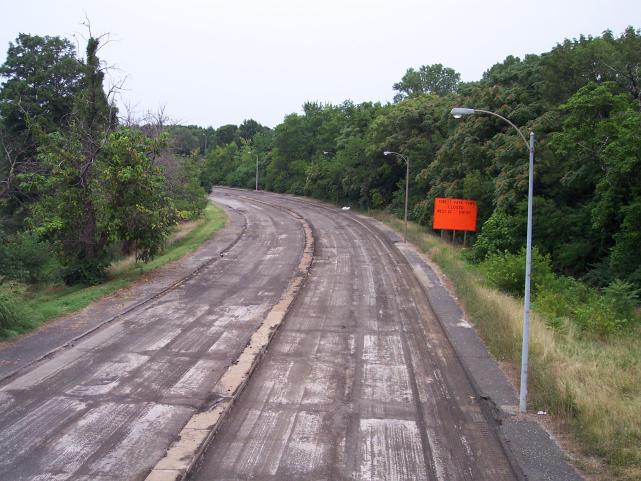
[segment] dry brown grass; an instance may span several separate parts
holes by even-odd
[[[165,250],[176,244],[187,236],[198,227],[202,226],[208,222],[208,218],[202,217],[194,220],[180,223],[176,226],[174,231],[166,242]],[[116,276],[124,272],[129,271],[137,265],[135,255],[134,253],[128,256],[113,262],[109,267],[108,270],[110,276]]]
[[[544,319],[533,312],[531,323],[529,407],[533,410],[544,410],[556,416],[554,424],[572,437],[567,447],[580,450],[576,463],[595,480],[641,480],[641,355],[640,330],[606,338],[589,338],[569,325],[558,331],[548,327]],[[522,301],[491,288],[476,270],[465,262],[459,247],[454,247],[416,225],[409,225],[408,238],[439,265],[452,282],[468,314],[496,359],[508,361],[515,370],[519,365],[523,308]],[[375,217],[400,231],[403,227],[401,221],[386,213],[373,213]]]

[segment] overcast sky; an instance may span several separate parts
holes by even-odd
[[[345,100],[390,102],[394,93],[392,87],[410,67],[439,63],[459,71],[465,81],[478,80],[486,69],[508,56],[549,51],[557,42],[583,34],[598,35],[608,27],[618,36],[629,24],[641,29],[641,5],[638,0],[543,0],[531,1],[485,0],[198,0],[54,0],[4,0],[0,12],[0,60],[4,62],[8,44],[20,33],[86,38],[85,15],[90,19],[93,35],[109,33],[111,40],[100,52],[101,59],[118,68],[110,73],[115,78],[126,76],[125,100],[141,112],[164,105],[169,116],[180,123],[215,127],[252,118],[273,128],[288,113],[300,111],[304,101],[339,103]]]

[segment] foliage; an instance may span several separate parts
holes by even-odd
[[[0,338],[7,337],[13,334],[21,331],[26,327],[26,323],[24,319],[24,314],[12,292],[4,286],[0,285]]]
[[[101,210],[100,214],[102,225],[111,242],[122,241],[134,243],[137,260],[148,261],[159,253],[178,218],[178,213],[165,189],[165,180],[160,169],[152,164],[153,157],[160,147],[159,141],[146,138],[140,131],[122,129],[109,135],[101,156],[100,189],[99,193]]]
[[[76,57],[75,47],[70,41],[59,37],[39,36],[20,34],[14,43],[10,42],[5,62],[0,68],[0,77],[5,78],[0,93],[0,114],[7,129],[14,134],[27,129],[27,116],[47,131],[51,131],[66,123],[73,107],[74,97],[79,88],[79,83],[82,76],[82,65]]]
[[[80,87],[83,65],[76,57],[76,52],[72,42],[58,37],[40,36],[20,34],[15,41],[10,43],[5,62],[0,68],[0,77],[4,82],[0,88],[0,195],[8,198],[9,213],[18,217],[32,196],[20,188],[17,176],[21,173],[41,171],[41,167],[37,161],[37,143],[32,133],[33,126],[44,132],[50,132],[67,127],[74,102],[74,98]]]
[[[394,98],[394,102],[399,102],[405,98],[420,94],[424,94],[429,93],[437,95],[445,95],[455,93],[460,82],[460,74],[450,68],[445,67],[441,64],[435,64],[431,65],[423,65],[417,70],[410,68],[407,70],[400,82],[394,84],[392,88],[398,92]]]
[[[479,269],[492,285],[505,292],[517,296],[522,296],[525,279],[525,249],[523,249],[517,254],[507,252],[490,254],[479,266]],[[549,255],[542,255],[536,247],[532,252],[531,279],[531,290],[534,295],[548,284],[554,277],[551,266],[551,260]]]
[[[56,285],[48,286],[39,286],[35,289],[29,289],[24,285],[13,282],[0,283],[0,318],[4,315],[8,322],[4,325],[0,320],[0,338],[9,337],[29,330],[52,318],[82,309],[93,301],[128,285],[145,273],[179,259],[193,251],[225,225],[226,215],[222,209],[210,204],[205,210],[202,217],[181,227],[180,231],[171,236],[168,240],[166,250],[150,262],[143,265],[136,264],[133,256],[121,260],[109,268],[108,280],[98,285],[86,286],[81,285],[67,286]],[[8,314],[2,314],[3,310]]]
[[[112,245],[122,242],[136,250],[138,260],[147,261],[159,252],[172,227],[178,221],[178,214],[165,190],[165,181],[161,171],[153,162],[162,145],[164,137],[151,140],[135,129],[115,129],[115,108],[109,102],[103,90],[103,74],[96,53],[99,41],[90,37],[87,48],[87,57],[80,89],[76,95],[68,131],[46,133],[34,126],[40,141],[40,161],[47,173],[34,173],[22,176],[24,187],[38,192],[39,198],[32,206],[28,224],[38,236],[57,245],[63,267],[63,277],[68,284],[80,283],[95,284],[103,279],[113,255]]]
[[[48,243],[40,240],[34,233],[29,231],[8,235],[0,231],[0,278],[4,278],[32,283],[38,283],[56,280],[59,267],[56,258],[51,256],[52,246]]]
[[[410,160],[409,217],[430,226],[435,197],[467,198],[477,200],[479,234],[473,236],[472,260],[479,263],[488,256],[506,251],[516,254],[524,243],[527,216],[528,158],[523,141],[511,126],[493,116],[477,115],[461,120],[452,119],[448,111],[455,105],[470,106],[499,113],[523,129],[536,132],[534,203],[534,241],[541,254],[549,257],[555,273],[583,279],[597,287],[604,287],[617,278],[641,288],[641,256],[637,255],[641,239],[641,147],[637,140],[641,135],[640,73],[641,69],[641,32],[630,27],[617,37],[607,30],[602,36],[567,39],[542,55],[511,56],[489,68],[479,82],[462,83],[457,73],[439,64],[410,69],[394,87],[397,95],[393,104],[384,105],[368,103],[331,105],[307,102],[300,113],[292,113],[271,131],[267,143],[257,148],[246,141],[257,125],[248,121],[240,128],[229,124],[215,131],[219,140],[209,151],[201,169],[201,184],[206,190],[218,183],[252,188],[255,181],[255,154],[259,155],[261,187],[274,191],[308,195],[344,205],[385,208],[400,215],[404,208],[405,166],[395,157],[381,154],[385,149],[401,153]]]
[[[500,211],[495,211],[483,225],[481,231],[474,244],[472,252],[472,259],[478,262],[490,256],[506,252],[515,252],[523,243],[522,229],[519,229],[519,221],[516,217]]]

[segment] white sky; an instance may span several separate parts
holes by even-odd
[[[518,56],[549,51],[557,42],[583,34],[598,35],[608,27],[618,36],[628,25],[641,28],[641,5],[638,0],[540,0],[532,2],[500,0],[301,0],[20,0],[2,0],[0,7],[0,62],[4,62],[9,42],[21,33],[86,37],[85,14],[90,18],[94,35],[110,32],[112,41],[99,52],[102,60],[119,68],[112,76],[127,76],[125,98],[141,112],[164,105],[169,116],[180,123],[215,127],[252,118],[273,128],[288,113],[300,111],[305,100],[339,103],[344,100],[389,102],[394,94],[392,87],[410,67],[439,63],[459,71],[465,81],[478,80],[484,71],[510,54]]]

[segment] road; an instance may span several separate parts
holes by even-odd
[[[178,287],[96,330],[92,334],[0,383],[0,479],[13,481],[76,480],[89,481],[142,480],[163,455],[190,417],[213,402],[212,388],[235,360],[288,285],[302,256],[305,237],[300,216],[312,227],[315,240],[314,262],[306,282],[286,318],[191,478],[195,480],[511,480],[515,479],[493,429],[481,412],[480,402],[411,269],[387,235],[356,215],[289,197],[216,188],[214,200],[245,217],[248,229],[224,256]]]
[[[245,234],[224,256],[201,271],[197,276],[155,300],[106,325],[81,341],[4,382],[0,388],[0,479],[4,481],[84,480],[95,481],[143,479],[193,413],[207,403],[211,389],[230,363],[235,360],[269,309],[279,298],[299,260],[303,243],[303,233],[299,221],[281,210],[263,205],[240,204],[230,199],[225,203],[240,210],[247,223]]]
[[[408,263],[401,256],[386,235],[355,215],[274,194],[228,194],[278,203],[300,213],[313,226],[316,242],[314,264],[306,285],[251,380],[203,458],[199,469],[190,480],[438,480],[509,480],[516,479],[492,429],[483,416],[473,390]]]

